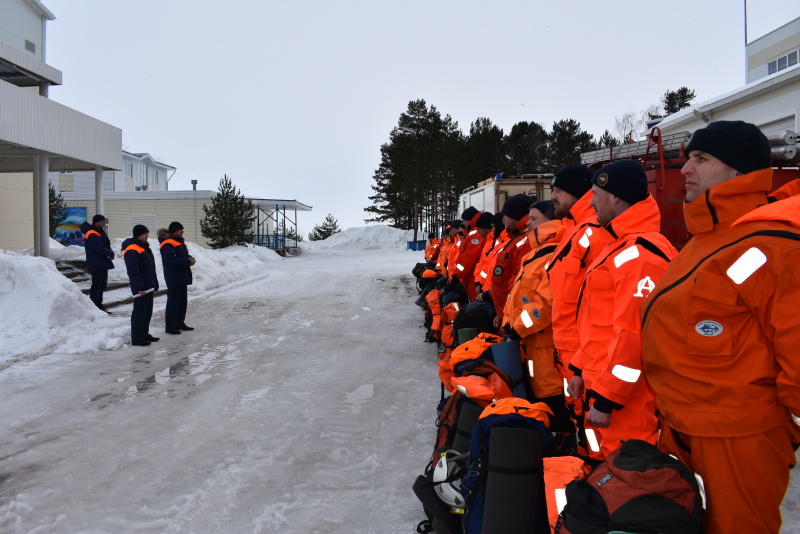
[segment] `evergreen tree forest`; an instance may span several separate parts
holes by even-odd
[[[535,122],[518,122],[507,135],[488,118],[480,117],[470,124],[469,133],[465,135],[449,115],[442,115],[435,106],[430,106],[423,100],[410,101],[389,136],[389,141],[380,147],[381,162],[373,177],[371,205],[364,210],[370,214],[364,222],[379,222],[398,228],[424,232],[440,232],[445,223],[458,217],[458,199],[464,189],[499,173],[510,175],[551,173],[570,163],[579,161],[579,153],[604,146],[574,120],[568,119],[555,122],[550,130]],[[606,131],[604,142],[614,142],[613,137]]]
[[[583,129],[578,121],[568,118],[554,122],[550,127],[531,121],[517,122],[507,134],[487,117],[478,117],[464,134],[456,121],[422,99],[410,101],[389,135],[389,140],[380,147],[380,163],[373,176],[371,203],[365,210],[368,214],[367,223],[375,222],[426,234],[430,232],[440,233],[446,223],[459,217],[458,202],[460,194],[467,188],[498,174],[510,175],[554,173],[568,164],[580,162],[580,153],[632,141],[635,133],[647,128],[644,122],[671,114],[690,105],[696,93],[686,87],[664,92],[660,102],[639,113],[626,113],[616,119],[617,138],[607,130],[598,138]]]

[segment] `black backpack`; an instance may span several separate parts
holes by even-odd
[[[622,531],[634,533],[693,534],[701,532],[702,496],[694,475],[679,460],[660,451],[654,446],[644,441],[632,439],[626,441],[608,456],[604,462],[596,466],[586,479],[570,482],[566,488],[566,503],[555,532],[561,534],[605,534],[612,531]]]

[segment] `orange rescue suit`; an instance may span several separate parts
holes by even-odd
[[[800,443],[800,314],[796,312],[800,296],[797,268],[800,263],[800,197],[796,196],[767,205],[767,195],[772,185],[772,169],[763,169],[733,178],[711,187],[705,194],[683,205],[687,227],[694,236],[673,261],[642,307],[643,368],[656,396],[656,403],[664,422],[659,448],[676,456],[703,478],[708,506],[704,524],[706,532],[779,532],[781,522],[780,505],[789,482],[788,468],[797,461],[791,445]]]
[[[443,239],[437,255],[437,260],[435,269],[440,275],[445,276],[447,275],[447,262],[451,248],[453,244],[453,238],[448,235]]]
[[[585,390],[584,414],[591,406],[611,416],[608,428],[593,428],[587,419],[585,423],[589,455],[592,459],[602,460],[626,439],[639,439],[655,444],[657,435],[657,423],[654,396],[642,371],[640,324],[640,305],[658,282],[677,251],[659,231],[661,218],[657,203],[649,194],[646,199],[634,204],[612,220],[604,229],[616,239],[604,248],[587,270],[578,305],[577,323],[580,344],[569,365],[583,378]]]
[[[528,233],[528,241],[532,250],[522,259],[522,266],[512,287],[504,309],[504,325],[509,325],[520,336],[524,367],[528,372],[534,396],[539,399],[559,395],[563,392],[561,379],[554,361],[554,351],[551,322],[552,296],[549,280],[545,268],[564,233],[564,225],[562,220],[553,220],[541,224]]]
[[[498,318],[499,324],[503,325],[503,312],[511,287],[516,279],[521,267],[523,257],[531,250],[528,241],[527,222],[530,217],[526,214],[517,224],[511,233],[513,234],[497,253],[495,257],[495,261],[491,279],[491,297]]]
[[[570,360],[579,346],[576,317],[578,300],[586,269],[594,260],[607,243],[612,241],[610,234],[597,223],[595,213],[590,204],[593,194],[590,190],[574,204],[565,220],[565,234],[547,267],[553,297],[552,308],[552,323],[554,344],[557,351],[559,370],[566,384],[572,377],[572,373],[569,369]]]
[[[433,262],[437,259],[441,245],[440,239],[434,238],[427,243],[426,248],[424,254],[425,260],[429,262]]]

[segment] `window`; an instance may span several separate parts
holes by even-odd
[[[138,163],[138,178],[137,185],[142,186],[147,186],[147,166],[143,163]]]
[[[154,174],[153,183],[158,183],[159,181],[159,171],[155,169]]]
[[[128,163],[127,166],[127,177],[133,178],[134,176],[133,167],[133,163]]]
[[[768,73],[770,75],[795,65],[798,63],[798,50],[793,50],[787,54],[777,58],[767,63]]]

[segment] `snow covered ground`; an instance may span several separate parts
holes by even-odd
[[[323,242],[302,243],[303,255],[285,260],[265,249],[237,248],[212,252],[190,244],[196,263],[187,320],[197,330],[176,336],[163,335],[165,296],[156,297],[151,332],[162,340],[148,347],[131,347],[129,341],[130,304],[115,308],[112,317],[102,313],[46,260],[19,253],[0,254],[0,532],[173,533],[412,533],[424,514],[410,487],[431,452],[439,390],[433,345],[424,343],[420,310],[412,304],[417,295],[410,272],[423,253],[403,250],[410,234],[382,226],[350,229]],[[800,534],[800,475],[795,475],[783,508],[785,533]],[[83,249],[54,249],[53,257],[82,257]],[[118,258],[110,280],[125,279],[124,262]]]

